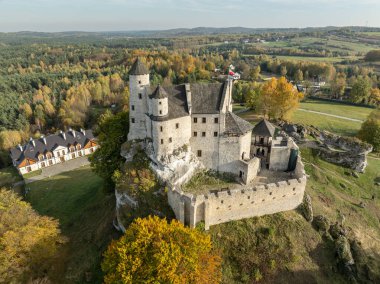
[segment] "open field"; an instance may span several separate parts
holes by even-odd
[[[118,235],[112,225],[115,209],[115,198],[113,194],[106,194],[103,188],[103,181],[91,171],[91,168],[87,166],[70,172],[63,173],[53,177],[35,182],[27,186],[30,190],[25,199],[32,204],[33,208],[41,214],[50,216],[59,220],[62,232],[69,240],[60,251],[53,269],[49,273],[50,278],[56,283],[84,283],[86,278],[92,283],[102,283],[102,276],[100,268],[101,255],[105,248],[113,237]]]
[[[361,122],[348,120],[336,117],[327,116],[322,114],[307,112],[300,110],[295,110],[291,119],[292,122],[306,125],[312,125],[322,130],[326,130],[340,135],[349,136],[355,136],[361,127]],[[329,114],[341,116],[354,119],[365,120],[367,117],[373,110],[372,108],[343,104],[343,103],[309,99],[300,103],[300,108],[307,110],[316,111]],[[247,111],[238,115],[254,124],[260,120],[261,118],[252,111]]]
[[[300,103],[300,108],[310,110],[322,112],[350,118],[362,120],[364,121],[368,116],[374,109],[373,108],[358,106],[348,105],[343,103],[309,99]]]

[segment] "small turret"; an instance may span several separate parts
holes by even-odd
[[[160,85],[157,86],[157,87],[151,96],[150,96],[152,108],[152,115],[155,116],[166,116],[168,113],[168,94],[164,88]]]

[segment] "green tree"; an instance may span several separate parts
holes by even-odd
[[[41,216],[34,211],[29,203],[22,201],[20,197],[11,191],[4,189],[0,189],[0,283],[25,283],[33,279],[45,277],[45,272],[52,264],[52,259],[55,255],[59,246],[66,241],[60,234],[58,221],[46,216]]]
[[[104,283],[202,283],[220,283],[221,277],[220,268],[221,258],[213,251],[210,236],[203,233],[197,230],[186,227],[176,220],[172,220],[169,224],[165,219],[151,216],[143,219],[138,218],[130,225],[123,236],[118,240],[111,243],[104,255],[104,259],[102,263],[102,269],[105,274]]]
[[[114,171],[120,168],[120,166],[124,163],[124,159],[120,155],[121,145],[126,142],[129,129],[129,116],[127,112],[121,112],[113,115],[109,110],[100,116],[98,126],[95,131],[100,147],[89,159],[94,170],[100,176],[109,184],[114,185],[112,178]]]
[[[350,100],[355,103],[368,103],[370,95],[371,87],[371,83],[368,77],[359,77],[353,85],[352,88],[350,95]]]
[[[362,140],[373,145],[375,153],[380,151],[380,109],[376,109],[371,113],[367,119],[362,125],[360,130],[358,134],[358,137]]]

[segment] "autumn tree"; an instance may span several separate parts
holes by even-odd
[[[220,283],[221,279],[221,273],[220,268],[221,258],[213,251],[210,236],[203,233],[197,230],[186,227],[176,220],[172,220],[169,224],[165,219],[151,216],[143,219],[138,218],[130,225],[123,236],[118,240],[111,243],[104,255],[104,259],[102,263],[102,269],[105,274],[104,283]]]
[[[21,200],[19,196],[11,191],[4,189],[0,189],[0,283],[25,283],[33,279],[44,277],[47,269],[50,267],[52,259],[56,253],[59,247],[65,240],[60,233],[58,221],[46,216],[41,216],[33,210],[30,204]]]
[[[346,77],[345,73],[338,73],[335,77],[333,81],[332,80],[330,90],[333,98],[340,99],[344,94],[346,86]]]
[[[261,88],[259,97],[258,106],[258,111],[270,118],[281,119],[289,119],[292,114],[298,107],[300,101],[303,97],[303,94],[299,92],[295,89],[291,83],[287,82],[286,77],[282,77],[279,79],[273,78],[269,81],[265,82]]]
[[[368,103],[375,106],[380,106],[380,89],[378,88],[372,88],[370,94]]]
[[[20,131],[14,130],[5,130],[0,132],[0,149],[4,150],[8,150],[13,147],[22,142],[22,136]]]
[[[299,83],[299,82],[303,81],[303,74],[302,70],[298,69],[297,70],[294,76],[295,81]]]
[[[373,145],[375,153],[380,151],[380,109],[376,109],[371,113],[367,119],[362,125],[360,130],[358,134],[358,137],[362,140]]]

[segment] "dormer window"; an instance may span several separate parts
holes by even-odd
[[[39,161],[45,160],[44,159],[44,157],[41,153],[38,157]]]
[[[81,145],[79,144],[76,146],[77,150],[80,150],[81,149]]]

